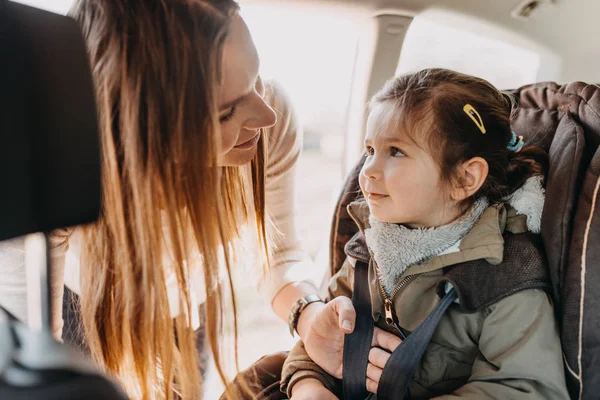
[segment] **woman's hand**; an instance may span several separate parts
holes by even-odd
[[[325,305],[319,303],[312,311],[307,307],[300,317],[306,317],[306,328],[302,330],[299,329],[306,350],[311,359],[328,373],[338,379],[342,379],[342,368],[344,339],[344,335],[353,331],[356,317],[356,315],[352,302],[349,298],[341,296],[334,299]],[[304,315],[307,311],[311,311],[311,315]]]
[[[317,303],[310,304],[300,317],[309,318],[305,321],[306,327],[301,332],[304,345],[307,352],[311,359],[328,373],[338,379],[342,378],[344,335],[353,331],[356,318],[356,314],[351,300],[346,297],[337,297],[325,305]],[[371,353],[377,348],[383,349],[390,353],[401,343],[401,339],[376,327],[374,330]],[[381,364],[383,360],[387,361],[390,355],[386,358],[377,353],[376,363],[370,362],[368,370],[373,372],[369,379],[378,384],[382,369],[385,363]],[[314,305],[313,310],[309,308]]]
[[[316,379],[312,378],[307,378],[299,381],[293,386],[292,391],[292,395],[291,400],[339,400],[336,396],[324,387],[322,383]]]

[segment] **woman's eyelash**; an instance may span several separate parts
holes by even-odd
[[[236,110],[236,106],[233,106],[228,114],[225,115],[220,117],[220,122],[223,123],[229,121],[234,115]]]

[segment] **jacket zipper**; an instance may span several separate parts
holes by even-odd
[[[388,296],[380,281],[378,274],[377,275],[377,281],[381,296],[384,300],[385,320],[387,325],[400,336],[403,341],[406,337],[398,326],[398,321],[395,312],[394,305],[394,301],[396,297],[401,291],[405,287],[417,278],[419,275],[411,275],[404,278],[395,286],[391,296]],[[349,209],[349,214],[356,224],[364,238],[364,228],[360,221],[359,222]],[[368,251],[372,259],[374,257],[367,245]],[[362,262],[368,263],[368,260],[361,260]]]
[[[394,301],[397,296],[401,291],[401,290],[413,281],[419,276],[416,275],[411,275],[404,278],[395,286],[391,296],[388,296],[383,287],[378,276],[377,280],[381,295],[384,300],[385,320],[388,326],[398,333],[400,337],[405,341],[406,337],[398,326],[398,322],[396,314],[394,307]]]

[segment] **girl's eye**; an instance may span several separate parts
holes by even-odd
[[[232,119],[235,114],[236,108],[236,106],[233,106],[229,112],[227,114],[220,117],[220,122],[223,123],[228,121]]]
[[[370,156],[374,155],[374,149],[370,146],[366,146],[366,152],[368,156]]]
[[[404,157],[405,155],[401,150],[395,147],[392,147],[391,150],[391,156],[394,157]]]

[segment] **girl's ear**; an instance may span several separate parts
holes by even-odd
[[[453,200],[461,201],[470,197],[476,193],[481,187],[485,181],[488,175],[489,167],[487,161],[480,157],[475,157],[464,162],[458,167],[456,183],[453,184],[451,196]]]

